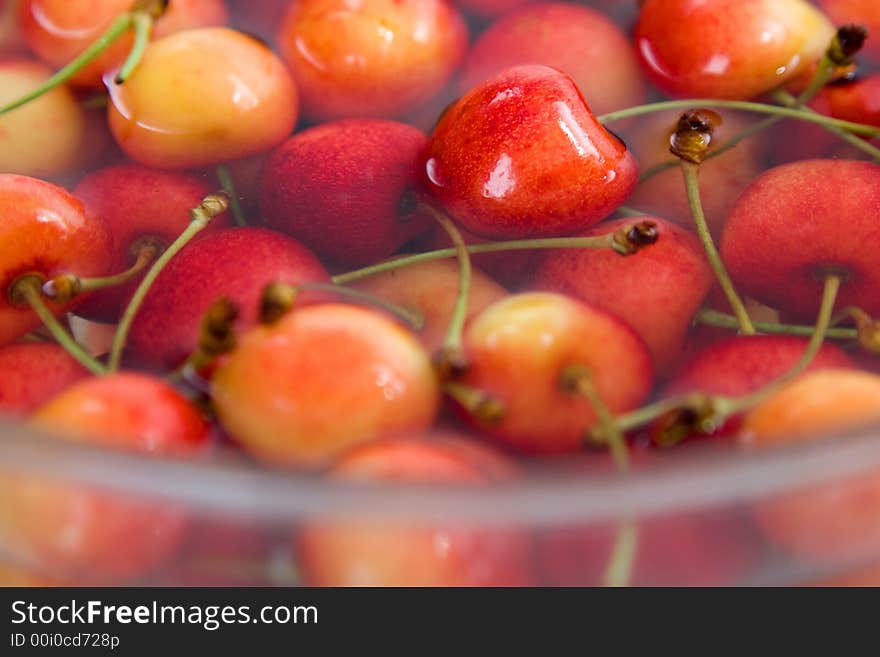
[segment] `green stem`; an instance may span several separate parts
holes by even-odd
[[[216,174],[222,188],[230,198],[230,208],[236,225],[241,226],[247,226],[248,222],[241,206],[239,197],[229,167],[225,164],[221,164],[216,167]]]
[[[593,237],[571,238],[547,238],[484,243],[466,246],[466,250],[470,255],[494,252],[541,249],[573,248],[616,249],[612,233]],[[430,261],[458,257],[458,251],[454,248],[445,248],[408,256],[404,256],[335,276],[331,280],[337,284],[346,284],[385,272]]]
[[[677,109],[691,109],[695,107],[702,107],[739,110],[749,112],[792,118],[811,123],[839,128],[852,133],[865,135],[873,138],[880,135],[880,127],[837,119],[804,110],[754,102],[701,98],[658,102],[630,108],[607,114],[597,117],[602,124],[647,114]]]
[[[134,32],[134,41],[133,46],[118,72],[115,78],[115,83],[120,85],[125,83],[131,75],[142,58],[150,40],[154,23],[154,18],[145,11],[139,10],[132,13],[131,25]]]
[[[746,335],[753,335],[755,330],[744,304],[736,291],[725,266],[715,245],[706,221],[701,200],[698,177],[699,165],[683,160],[681,165],[684,176],[687,194],[698,234],[712,268],[740,325],[742,333]]]
[[[629,586],[632,580],[632,574],[638,546],[638,526],[633,520],[627,520],[620,525],[610,557],[603,576],[602,583],[604,587],[624,587]]]
[[[627,218],[633,218],[637,217],[646,216],[648,213],[626,206],[619,206],[616,211],[620,216]]]
[[[472,265],[467,246],[461,233],[449,217],[430,206],[422,204],[421,209],[431,215],[447,233],[452,240],[459,264],[459,287],[457,296],[449,322],[442,349],[446,354],[460,354],[462,350],[462,335],[468,311],[472,276]]]
[[[72,274],[63,274],[52,278],[42,286],[42,291],[45,296],[53,300],[68,300],[79,294],[100,290],[121,285],[130,281],[142,273],[153,260],[157,257],[161,249],[155,241],[144,242],[138,249],[136,262],[129,269],[116,275],[101,277],[81,278]]]
[[[814,333],[815,327],[803,325],[794,325],[766,322],[752,322],[758,333],[766,334],[808,337]],[[700,324],[721,328],[736,330],[740,328],[739,322],[734,316],[711,309],[702,309],[696,314],[695,321]],[[826,338],[840,340],[858,340],[858,330],[853,328],[829,328],[826,334]]]
[[[192,213],[191,221],[187,227],[154,263],[139,285],[124,312],[117,327],[112,343],[108,366],[109,371],[114,372],[118,370],[131,326],[143,301],[153,284],[167,264],[200,232],[207,227],[211,220],[228,207],[228,198],[224,195],[209,195]]]
[[[0,108],[0,116],[20,107],[45,94],[57,86],[66,82],[113,44],[121,35],[133,26],[134,15],[131,11],[118,16],[105,33],[101,36],[82,53],[71,62],[54,74],[38,87],[24,96]]]
[[[61,324],[43,300],[41,294],[42,280],[36,276],[28,276],[18,281],[13,287],[12,295],[26,301],[37,315],[56,341],[78,362],[85,368],[94,374],[101,375],[106,373],[104,366],[91,356],[70,334]]]

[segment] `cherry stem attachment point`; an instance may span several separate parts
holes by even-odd
[[[474,419],[483,424],[492,425],[500,423],[504,418],[506,411],[503,403],[483,390],[458,382],[449,381],[443,384],[443,392],[471,415]]]
[[[142,280],[123,313],[113,339],[108,364],[109,371],[114,372],[118,370],[131,326],[146,296],[153,284],[167,264],[200,232],[209,225],[210,221],[228,208],[229,199],[224,191],[207,195],[202,203],[191,211],[191,220],[188,226],[168,248],[157,259]]]
[[[65,302],[82,293],[100,290],[121,285],[130,281],[142,273],[153,260],[160,254],[162,249],[158,242],[150,241],[144,241],[137,248],[137,255],[135,263],[127,270],[116,275],[101,277],[81,278],[73,274],[62,274],[54,277],[43,284],[42,291],[44,296],[56,302]]]
[[[739,323],[742,333],[746,335],[752,335],[756,332],[743,302],[736,290],[718,251],[708,227],[702,205],[699,186],[699,165],[682,159],[681,164],[688,198],[698,235],[702,243],[711,266]]]
[[[631,255],[656,242],[659,235],[656,224],[649,221],[643,221],[630,224],[614,233],[588,237],[543,238],[480,243],[467,246],[467,252],[472,255],[486,253],[510,251],[573,248],[611,249],[623,256]],[[459,254],[455,248],[445,248],[422,253],[395,258],[373,265],[335,276],[332,281],[337,284],[346,284],[385,272],[425,262],[455,257]]]
[[[43,279],[36,275],[28,275],[15,282],[10,292],[11,297],[14,302],[28,304],[61,347],[73,358],[85,368],[94,374],[101,375],[106,373],[106,368],[89,354],[72,336],[59,321],[43,299],[41,293]]]
[[[239,226],[245,226],[249,225],[244,212],[241,206],[240,199],[237,193],[233,177],[227,164],[221,164],[216,167],[216,172],[217,178],[221,185],[221,187],[229,197],[230,201],[230,209],[232,213],[235,224]]]

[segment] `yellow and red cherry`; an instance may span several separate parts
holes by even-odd
[[[196,168],[242,158],[273,148],[292,132],[298,116],[298,92],[282,61],[264,45],[248,35],[226,28],[204,28],[176,33],[153,42],[147,47],[137,68],[123,85],[110,78],[105,80],[110,94],[108,117],[110,128],[120,147],[132,159],[142,164],[159,168]]]
[[[44,572],[88,582],[121,583],[152,573],[178,549],[189,521],[185,511],[172,504],[45,478],[11,474],[3,476],[0,500],[0,525],[6,548],[14,556]],[[190,457],[206,446],[208,426],[201,414],[189,401],[161,380],[133,373],[123,373],[81,381],[41,407],[32,418],[31,426],[53,433],[60,439],[145,455]]]
[[[467,46],[467,29],[461,16],[447,0],[300,0],[292,3],[277,36],[279,47],[292,72],[302,95],[304,115],[310,120],[319,121],[355,117],[393,118],[407,113],[440,92],[458,66]]]
[[[467,419],[498,443],[530,454],[556,454],[576,452],[586,445],[589,431],[597,422],[597,413],[588,397],[575,392],[576,377],[586,371],[596,393],[613,414],[634,409],[647,398],[653,383],[653,372],[650,354],[642,339],[623,321],[597,308],[560,294],[535,292],[510,296],[490,306],[468,324],[464,334],[464,347],[470,366],[460,382],[479,394],[483,404],[470,408],[466,400],[461,404]],[[496,409],[487,414],[482,411],[490,408]]]
[[[822,57],[835,34],[834,27],[821,11],[805,0],[646,0],[641,7],[635,34],[636,45],[644,70],[652,82],[664,92],[673,96],[705,98],[750,99],[795,79]]]
[[[455,522],[408,526],[403,522],[362,521],[312,522],[301,529],[296,539],[296,553],[306,581],[313,586],[524,586],[533,582],[531,542],[525,532],[505,527],[488,529]],[[483,487],[513,478],[517,472],[512,464],[486,446],[453,436],[438,436],[425,439],[391,439],[372,442],[350,450],[336,460],[328,472],[331,479],[364,484],[385,483]]]
[[[586,229],[614,211],[625,200],[637,183],[637,163],[624,144],[598,123],[571,78],[554,69],[538,65],[513,67],[472,89],[442,115],[429,142],[425,164],[429,193],[467,230],[483,237],[495,239],[568,235]]]
[[[79,162],[80,151],[83,146],[85,129],[85,119],[83,111],[71,91],[62,85],[24,106],[0,116],[0,171],[40,177],[51,177],[65,172]],[[50,77],[51,71],[43,64],[24,58],[0,60],[0,106],[12,101],[28,92]]]
[[[430,357],[415,337],[401,325],[377,311],[342,304],[332,303],[295,308],[272,325],[258,326],[240,336],[237,347],[223,358],[211,379],[211,394],[221,425],[249,453],[267,463],[281,466],[322,467],[346,448],[381,437],[406,433],[420,434],[432,424],[439,408],[439,390]]]

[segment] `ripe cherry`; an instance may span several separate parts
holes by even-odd
[[[24,342],[0,346],[0,369],[4,374],[0,381],[0,415],[26,416],[73,384],[87,377],[89,373],[60,346],[46,342]]]

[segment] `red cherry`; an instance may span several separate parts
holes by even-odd
[[[838,299],[839,306],[855,305],[872,314],[880,313],[880,224],[876,221],[880,208],[880,166],[866,162],[838,160],[810,160],[779,166],[764,173],[748,187],[731,212],[724,227],[720,250],[732,278],[742,292],[770,306],[799,317],[813,318],[819,306],[824,274],[839,273],[843,280]]]
[[[222,297],[228,298],[238,306],[241,314],[235,329],[244,330],[255,322],[263,289],[270,282],[283,282],[294,284],[328,281],[328,275],[314,255],[298,242],[276,232],[257,227],[220,229],[189,244],[163,270],[147,294],[132,326],[128,342],[137,359],[156,365],[175,366],[185,359],[196,348],[202,318],[211,305]]]
[[[532,582],[531,544],[525,533],[509,528],[482,529],[456,522],[416,527],[365,521],[308,524],[300,531],[296,544],[305,579],[311,586],[523,586]],[[459,438],[443,436],[422,441],[399,439],[374,442],[346,452],[329,471],[332,478],[362,482],[409,482],[421,484],[483,486],[512,477],[515,471],[510,463],[485,447]]]
[[[276,38],[302,92],[304,114],[312,120],[326,120],[361,116],[387,118],[403,115],[440,92],[458,65],[467,45],[467,31],[463,19],[446,0],[302,0],[292,3]]]
[[[376,311],[333,303],[296,308],[273,325],[256,327],[241,337],[236,348],[220,363],[211,380],[212,398],[222,425],[249,452],[270,464],[320,467],[345,448],[380,437],[408,432],[419,433],[427,429],[436,417],[440,395],[430,359],[416,339],[400,325]]]
[[[132,266],[136,258],[137,245],[147,240],[158,243],[163,248],[169,246],[190,222],[190,213],[211,190],[206,182],[190,174],[158,170],[131,164],[123,164],[102,169],[85,176],[73,191],[74,195],[82,201],[89,213],[101,218],[108,227],[113,239],[111,272],[121,272]],[[139,276],[126,284],[101,290],[92,294],[79,310],[80,316],[111,322],[118,319],[124,302],[133,292],[143,276]],[[204,234],[228,225],[230,216],[226,213],[212,220]]]
[[[298,92],[282,61],[261,43],[249,36],[227,28],[203,28],[180,32],[151,43],[146,49],[135,71],[124,84],[118,84],[109,75],[106,81],[110,95],[108,119],[111,130],[119,145],[131,159],[146,165],[162,168],[188,168],[212,165],[249,156],[274,147],[292,132],[298,115]]]
[[[501,405],[501,416],[490,419],[468,416],[483,431],[497,441],[528,453],[545,454],[576,452],[584,446],[586,433],[596,423],[596,414],[588,400],[565,389],[565,374],[570,367],[587,367],[600,397],[613,413],[632,410],[645,400],[652,387],[651,358],[642,340],[622,321],[596,308],[558,294],[548,293],[530,293],[510,296],[492,305],[470,322],[465,331],[464,342],[470,367],[462,382],[480,391]]]
[[[634,188],[637,178],[637,164],[623,143],[598,124],[570,77],[546,66],[523,66],[510,69],[471,90],[442,116],[429,143],[426,168],[430,191],[467,230],[487,238],[506,238],[552,236],[573,233],[591,226],[617,208]]]
[[[89,373],[62,348],[52,343],[33,342],[5,345],[0,348],[0,369],[4,374],[0,381],[0,413],[7,415],[25,416],[73,384],[89,376]]]
[[[426,218],[401,209],[401,201],[412,192],[417,180],[417,162],[427,143],[424,134],[411,126],[390,121],[367,119],[353,119],[324,124],[299,133],[285,142],[271,154],[261,175],[260,204],[266,224],[301,240],[323,258],[339,263],[365,265],[388,256],[426,227]]]
[[[0,57],[16,56],[24,54],[27,47],[17,23],[16,19],[18,7],[20,0],[6,0],[0,3]]]
[[[20,29],[30,48],[46,62],[56,68],[61,68],[80,54],[108,29],[116,17],[132,9],[132,0],[21,0],[18,16]],[[229,16],[222,0],[174,0],[156,22],[152,37],[159,38],[183,30],[224,24]],[[90,87],[101,87],[103,74],[121,64],[133,44],[133,37],[127,33],[72,78],[72,84]]]
[[[666,372],[679,357],[694,315],[707,295],[713,281],[713,275],[697,237],[677,226],[653,217],[644,217],[656,224],[659,234],[657,244],[625,258],[609,250],[589,249],[566,249],[545,253],[536,268],[532,284],[535,288],[560,292],[572,296],[621,318],[635,330],[648,346],[658,372]],[[603,223],[583,235],[588,236],[612,233],[633,220],[628,219]]]
[[[128,581],[154,571],[179,547],[188,517],[172,504],[66,483],[21,475],[5,475],[1,483],[4,493],[0,497],[0,525],[5,548],[24,563],[33,563],[41,572],[54,573],[85,581],[113,583]],[[206,422],[192,404],[162,381],[137,374],[127,373],[85,380],[56,397],[34,414],[33,425],[57,433],[59,438],[145,454],[186,456],[205,445],[208,435]]]
[[[663,91],[673,96],[749,99],[794,79],[821,57],[834,37],[834,26],[813,5],[801,0],[646,0],[641,7],[635,38],[644,69],[652,81]]]
[[[595,113],[600,114],[641,104],[646,94],[638,61],[628,39],[613,21],[593,9],[567,3],[547,2],[527,6],[507,14],[492,24],[472,46],[464,63],[458,86],[461,93],[510,67],[525,64],[541,64],[561,70],[571,77]]]
[[[14,284],[24,276],[32,274],[42,278],[49,278],[61,273],[72,272],[82,276],[104,275],[108,273],[109,249],[109,237],[102,221],[86,213],[81,202],[59,187],[37,179],[11,174],[0,174],[0,261],[0,344],[8,342],[39,325],[41,321],[30,308],[10,298]],[[53,311],[58,314],[75,307],[74,303],[52,306]]]

